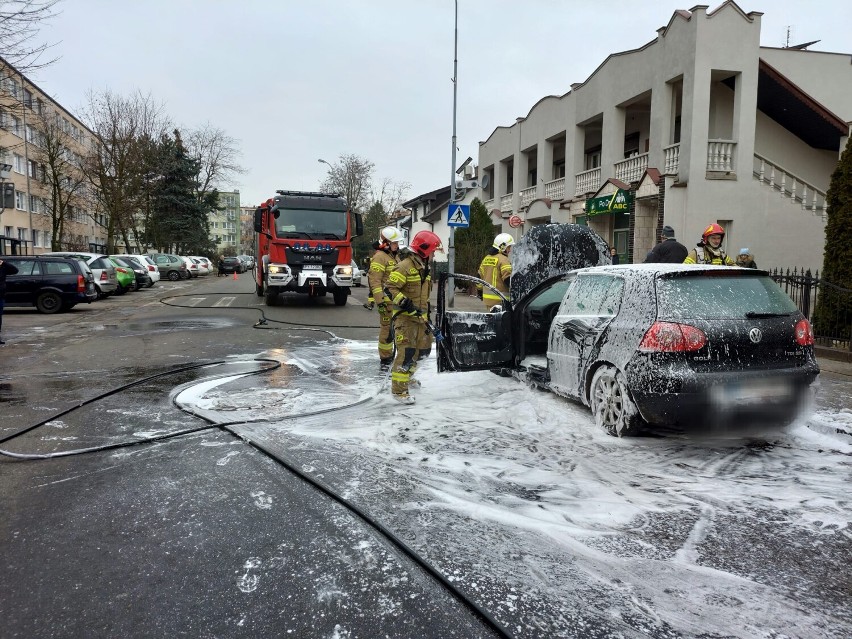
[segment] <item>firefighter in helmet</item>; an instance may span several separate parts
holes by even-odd
[[[403,236],[398,228],[389,226],[382,229],[376,251],[372,257],[368,274],[369,297],[379,302],[377,306],[380,322],[380,327],[378,339],[378,350],[381,370],[388,370],[393,360],[393,342],[390,334],[392,314],[391,301],[385,294],[385,286],[389,276],[398,261],[398,253]]]
[[[478,270],[478,277],[487,282],[504,295],[504,297],[509,298],[509,283],[512,272],[512,268],[509,256],[515,242],[513,237],[508,233],[500,233],[496,237],[488,253],[483,259]],[[478,295],[485,305],[486,311],[490,311],[493,306],[502,304],[502,299],[478,284],[477,289]]]
[[[703,232],[701,241],[692,249],[684,260],[683,264],[703,264],[735,266],[734,260],[727,256],[722,246],[725,234],[724,229],[719,224],[713,223],[708,226]]]
[[[431,336],[426,333],[431,285],[429,262],[435,252],[442,249],[440,237],[430,231],[420,231],[415,235],[403,257],[390,274],[384,291],[392,299],[394,307],[394,327],[396,350],[391,377],[393,398],[404,404],[413,404],[415,399],[408,394],[410,386],[419,387],[419,382],[412,379],[419,359],[428,356],[431,349]]]

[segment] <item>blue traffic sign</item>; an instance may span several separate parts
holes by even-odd
[[[470,205],[454,204],[450,204],[448,211],[448,221],[447,223],[449,227],[462,227],[466,228],[469,226],[470,214]]]

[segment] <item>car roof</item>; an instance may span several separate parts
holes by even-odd
[[[599,273],[604,272],[625,275],[633,273],[651,275],[666,275],[711,272],[728,272],[739,275],[747,274],[768,275],[765,271],[754,269],[746,269],[736,266],[725,266],[698,264],[643,263],[641,264],[607,265],[577,269],[570,272],[575,274],[590,273]]]

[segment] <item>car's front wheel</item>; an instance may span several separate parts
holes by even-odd
[[[36,301],[36,307],[39,312],[46,314],[51,314],[59,312],[62,307],[62,301],[61,297],[58,293],[51,291],[46,291],[39,295]]]
[[[612,366],[604,365],[597,369],[592,379],[590,394],[590,406],[597,425],[602,428],[610,435],[620,437],[636,434],[643,424],[643,420],[635,404],[631,398],[623,377],[622,373]]]

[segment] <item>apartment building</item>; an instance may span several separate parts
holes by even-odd
[[[62,249],[99,250],[107,243],[103,218],[94,213],[88,189],[77,168],[90,147],[92,133],[84,124],[20,72],[0,58],[0,170],[0,180],[9,191],[7,201],[0,197],[0,253],[37,254],[51,250],[54,239]],[[62,185],[61,195],[52,194],[52,186],[55,181]],[[61,217],[61,225],[54,222]]]
[[[241,225],[240,221],[241,211],[239,189],[229,192],[219,192],[219,208],[209,214],[209,228],[210,238],[216,245],[217,254],[228,254],[233,255],[240,254],[241,246],[240,240],[241,236]]]
[[[256,256],[255,247],[254,214],[257,208],[257,205],[242,205],[240,208],[240,217],[241,235],[240,237],[241,249],[238,254],[243,254]]]
[[[617,249],[623,262],[642,262],[665,224],[673,226],[684,245],[693,246],[708,223],[717,222],[727,229],[726,248],[734,256],[742,246],[750,248],[761,268],[794,266],[818,269],[822,265],[825,223],[825,196],[832,172],[847,141],[852,119],[852,58],[851,54],[808,51],[805,46],[786,48],[760,47],[761,12],[746,12],[731,0],[710,11],[703,5],[674,13],[655,39],[640,48],[610,55],[585,82],[574,84],[565,95],[544,97],[512,125],[497,127],[479,149],[479,168],[490,180],[481,197],[504,231],[520,234],[532,225],[553,222],[588,224]],[[517,230],[508,225],[512,215],[524,221]]]

